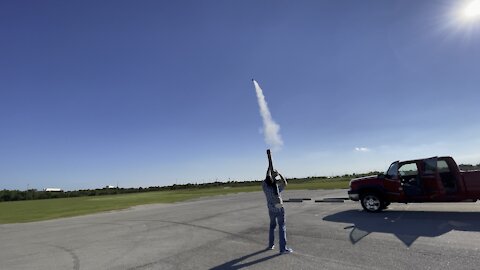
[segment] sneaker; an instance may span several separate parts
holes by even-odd
[[[285,250],[281,251],[280,254],[288,254],[293,252],[293,249],[286,247]]]
[[[275,245],[270,245],[272,246],[268,246],[267,249],[270,250],[274,250],[275,249]]]

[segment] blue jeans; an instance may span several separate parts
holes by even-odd
[[[282,207],[281,210],[277,212],[273,212],[269,211],[270,220],[269,241],[269,246],[273,246],[274,244],[274,231],[276,227],[278,220],[279,230],[279,240],[280,252],[285,251],[286,245],[286,234],[285,215],[284,210]]]

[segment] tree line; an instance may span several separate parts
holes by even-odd
[[[153,186],[145,188],[141,187],[137,188],[111,188],[107,187],[98,189],[90,189],[70,191],[64,191],[56,192],[33,189],[23,190],[25,191],[15,190],[0,190],[0,202],[11,201],[33,200],[80,197],[89,196],[97,196],[123,194],[146,192],[163,191],[186,190],[211,188],[220,187],[240,187],[260,185],[262,180],[246,181],[236,181],[201,183],[174,184],[170,186]],[[315,176],[303,178],[288,178],[289,183],[300,183],[310,181],[329,181],[348,180],[351,178],[374,174],[379,172],[371,172],[367,174],[347,174],[340,176],[327,177],[325,176]]]
[[[11,201],[35,200],[61,198],[65,198],[91,196],[97,196],[123,194],[145,192],[164,191],[200,189],[218,187],[238,187],[259,185],[262,180],[246,181],[237,181],[202,183],[175,184],[170,186],[153,186],[145,188],[140,187],[138,188],[112,188],[90,189],[70,191],[53,192],[30,189],[22,191],[18,190],[0,190],[0,202]],[[337,181],[342,180],[346,181],[352,178],[380,173],[376,171],[362,174],[346,174],[339,176],[325,177],[327,176],[315,176],[303,178],[292,178],[286,179],[291,183],[300,183],[310,181]],[[458,166],[463,171],[476,170],[480,170],[480,164],[474,165],[462,164]]]
[[[97,196],[123,194],[146,192],[165,191],[184,190],[201,189],[219,187],[240,187],[260,185],[262,180],[246,181],[236,181],[201,183],[174,184],[170,186],[153,186],[145,188],[141,187],[137,188],[114,188],[104,187],[106,188],[80,190],[55,192],[33,189],[23,190],[0,190],[0,202],[11,201],[36,200],[62,198],[68,198],[90,196]],[[365,174],[347,174],[340,176],[334,176],[330,177],[322,176],[315,176],[303,178],[288,178],[289,183],[299,183],[311,181],[329,181],[348,180],[355,177],[359,177],[379,173],[377,172],[372,172]]]
[[[199,184],[195,183],[181,184],[176,184],[169,186],[153,186],[146,188],[141,187],[137,188],[112,188],[90,189],[70,191],[65,191],[55,192],[32,189],[22,191],[20,190],[0,190],[0,202],[9,201],[34,200],[47,199],[92,196],[112,195],[145,192],[177,190],[194,189],[200,189],[216,187],[234,187],[258,185],[260,181],[245,181],[241,182],[233,181],[223,182],[215,181],[217,182]]]

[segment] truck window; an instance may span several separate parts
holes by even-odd
[[[392,163],[386,173],[386,177],[390,179],[393,179],[397,177],[398,173],[398,161],[393,163]]]
[[[424,169],[423,171],[424,175],[431,175],[436,173],[437,167],[437,158],[435,157],[436,158],[431,158],[424,160]]]
[[[445,173],[450,172],[447,162],[444,160],[438,160],[437,165],[439,173]]]
[[[450,171],[448,164],[445,160],[438,160],[437,165],[437,166],[441,181],[445,190],[447,194],[455,193],[457,190],[457,186],[455,177]]]
[[[406,163],[408,164],[404,164],[399,168],[399,172],[400,176],[414,176],[418,175],[418,169],[416,163]]]

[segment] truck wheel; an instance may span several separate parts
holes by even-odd
[[[362,196],[361,200],[361,204],[364,210],[368,212],[379,212],[385,208],[385,206],[384,202],[380,196],[376,193],[366,193]]]

